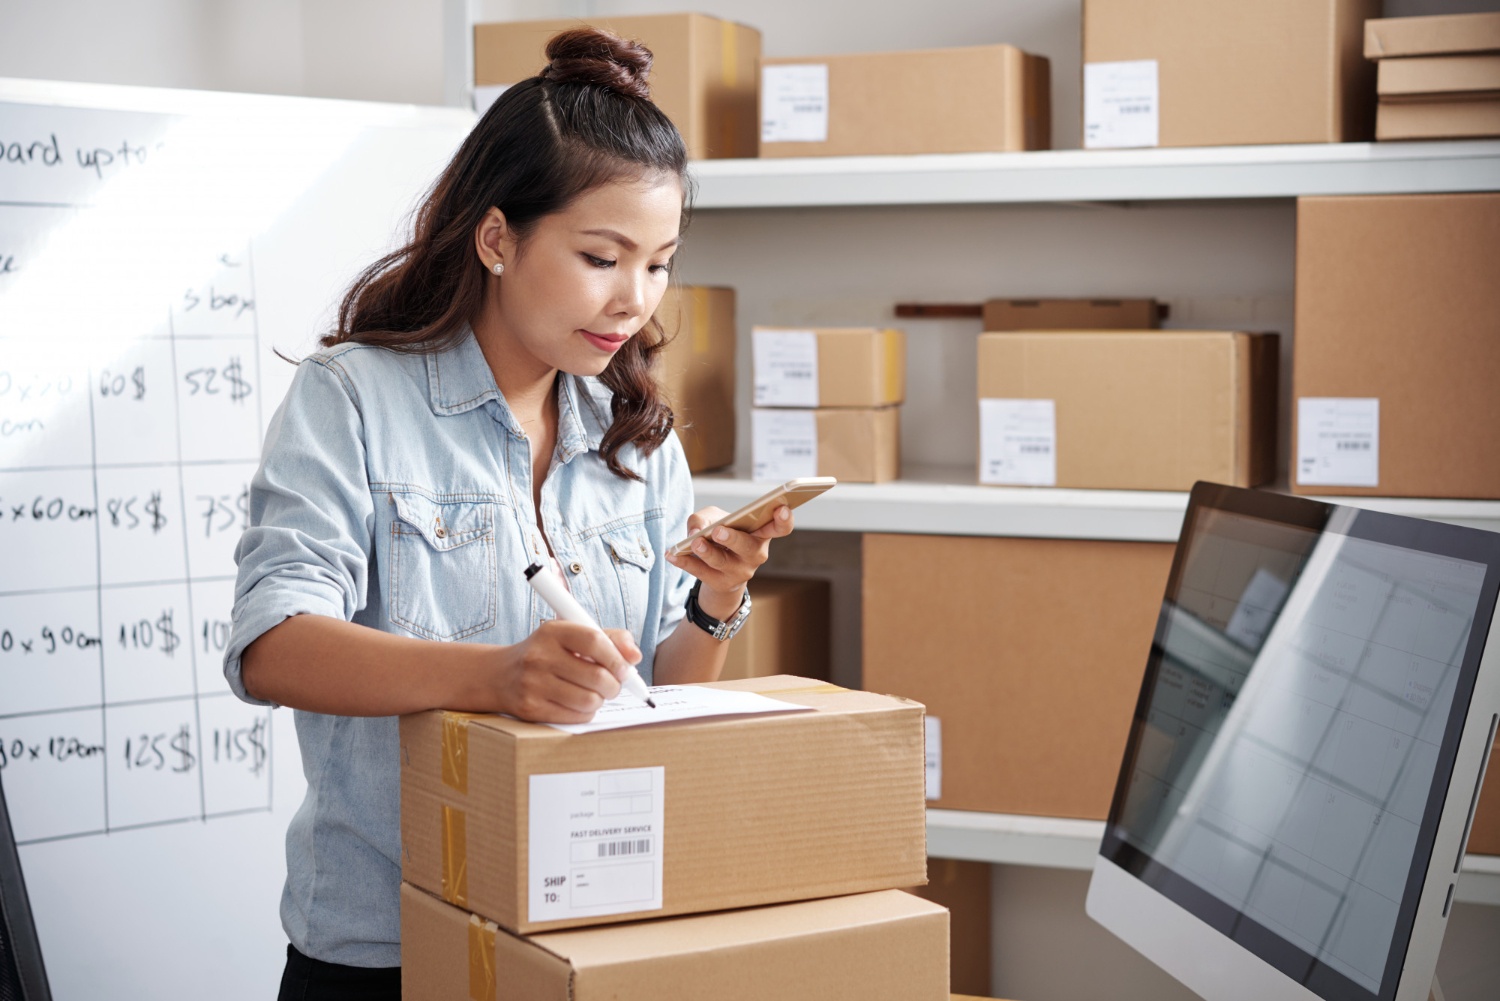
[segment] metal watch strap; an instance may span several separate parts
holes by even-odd
[[[695,582],[686,602],[687,617],[716,640],[725,641],[731,638],[739,631],[750,612],[751,599],[747,588],[744,594],[739,607],[729,621],[721,621],[707,614],[699,605],[699,594],[702,584],[701,580]]]

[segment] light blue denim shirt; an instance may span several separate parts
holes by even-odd
[[[525,582],[522,570],[551,546],[575,597],[605,627],[629,628],[645,657],[638,668],[649,685],[656,646],[682,621],[691,578],[658,556],[684,533],[693,498],[690,473],[675,435],[647,458],[629,445],[619,455],[643,480],[630,482],[611,473],[597,450],[611,418],[609,389],[595,379],[561,375],[558,380],[559,419],[556,452],[541,494],[541,536],[533,498],[530,444],[506,403],[471,332],[453,348],[433,354],[404,354],[373,346],[344,344],[304,359],[267,432],[262,461],[251,487],[249,527],[238,545],[233,630],[225,661],[225,676],[239,697],[261,705],[243,689],[239,659],[250,642],[288,617],[304,612],[343,619],[395,634],[442,642],[517,643],[552,615]],[[292,945],[315,959],[355,966],[399,966],[399,887],[400,875],[398,719],[331,716],[298,710],[295,720],[308,789],[287,833],[287,877],[280,913]]]

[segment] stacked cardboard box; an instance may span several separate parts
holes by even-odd
[[[989,299],[982,306],[983,331],[990,332],[1052,330],[1156,329],[1167,313],[1166,305],[1151,299],[1134,299],[1094,298],[1090,299]]]
[[[474,77],[476,104],[481,113],[509,86],[537,74],[547,63],[544,51],[548,40],[561,31],[590,24],[643,43],[655,56],[649,79],[652,99],[677,126],[692,158],[755,157],[757,142],[757,74],[761,43],[759,30],[702,14],[669,14],[588,19],[556,19],[475,24],[474,30]]]
[[[658,381],[674,415],[677,433],[693,473],[730,466],[734,459],[736,426],[735,407],[735,294],[733,289],[695,286],[675,286],[670,288],[654,314],[668,340],[658,359]]]
[[[1198,479],[1250,487],[1274,478],[1278,339],[1275,335],[1209,331],[1144,331],[1106,330],[985,333],[979,337],[978,366],[980,433],[979,480],[987,484],[1147,490],[1189,490]]]
[[[1048,60],[1006,44],[930,50],[768,58],[762,60],[760,106],[760,157],[778,157],[1014,151],[1050,148],[1050,72]]]
[[[1500,136],[1500,12],[1370,20],[1365,25],[1365,56],[1378,64],[1376,136],[1377,140],[1486,137]]]
[[[826,998],[831,976],[853,997],[947,998],[947,912],[891,890],[925,881],[922,707],[907,700],[841,689],[815,680],[778,676],[715,684],[711,687],[751,691],[811,710],[575,734],[506,717],[445,712],[418,713],[401,719],[403,886],[403,975],[409,996],[423,998],[726,997]],[[806,971],[833,952],[850,958],[814,975]]]
[[[752,415],[753,479],[781,481],[806,476],[832,476],[844,481],[882,482],[899,476],[899,406],[905,399],[905,336],[900,330],[865,328],[794,329],[758,327],[753,330],[754,404]]]

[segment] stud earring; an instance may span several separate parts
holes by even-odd
[[[493,273],[497,276],[503,275],[505,265],[501,262],[496,262],[492,267]]]

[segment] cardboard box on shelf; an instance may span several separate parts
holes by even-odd
[[[1150,490],[1187,490],[1199,479],[1249,487],[1274,478],[1278,339],[1276,335],[1207,331],[1062,331],[981,334],[978,349],[978,392],[980,399],[980,482],[990,484]]]
[[[927,707],[931,751],[929,805],[948,809],[1095,819],[1107,816],[1174,551],[1172,544],[1075,540],[866,534],[863,549],[863,683],[867,688],[921,700]]]
[[[409,882],[518,933],[742,907],[910,885],[925,880],[922,708],[915,703],[788,676],[713,683],[712,688],[759,692],[815,711],[701,720],[575,735],[501,716],[430,712],[401,717],[403,875]],[[570,819],[570,803],[590,790],[597,817],[622,817],[618,824]]]
[[[669,288],[655,314],[670,340],[659,356],[659,383],[675,414],[678,435],[693,473],[730,466],[734,460],[736,428],[735,401],[735,291],[728,288],[684,286]]]
[[[652,99],[679,128],[692,158],[755,157],[758,137],[757,94],[761,36],[758,29],[702,14],[666,14],[578,19],[572,18],[484,23],[474,25],[474,80],[477,96],[532,77],[546,65],[545,46],[556,33],[588,23],[642,42],[655,57],[648,81]]]
[[[1500,339],[1496,334],[1496,317],[1500,317],[1500,282],[1495,281],[1495,261],[1500,249],[1500,193],[1302,198],[1298,201],[1291,487],[1301,494],[1500,499],[1500,464],[1486,459],[1500,452]]]
[[[1377,110],[1376,138],[1383,141],[1390,140],[1478,138],[1500,136],[1500,95],[1490,99],[1468,99],[1398,102],[1382,100]]]
[[[407,884],[402,885],[402,993],[406,1001],[569,1001],[603,997],[618,1001],[685,1001],[711,998],[715,1001],[817,1001],[841,996],[871,1001],[948,1001],[948,913],[940,906],[894,890],[733,911],[519,937]]]
[[[787,328],[758,326],[752,329],[753,381],[753,406],[761,407],[824,408],[879,408],[904,402],[906,341],[902,330],[855,327],[849,328]]]
[[[1432,56],[1380,60],[1377,72],[1377,91],[1381,98],[1423,97],[1428,98],[1438,95],[1500,93],[1500,53]]]
[[[870,409],[792,409],[758,408],[752,410],[752,479],[779,482],[802,476],[832,476],[844,482],[880,483],[898,478],[900,471],[900,441],[899,406]]]
[[[914,888],[910,891],[949,910],[950,972],[950,988],[954,993],[989,998],[991,990],[991,866],[987,863],[961,860],[929,859],[929,881],[925,886]]]
[[[1479,13],[1390,18],[1372,18],[1364,24],[1364,55],[1370,60],[1382,60],[1386,58],[1484,52],[1500,52],[1500,12]]]
[[[827,680],[830,672],[830,629],[831,587],[827,580],[756,575],[748,585],[754,608],[740,632],[730,641],[720,681],[785,674]]]
[[[1085,0],[1083,9],[1084,145],[1089,148],[1136,146],[1204,146],[1365,140],[1373,134],[1374,67],[1361,56],[1364,20],[1380,13],[1381,0],[1112,0]]]
[[[1157,329],[1165,312],[1165,305],[1151,299],[990,299],[983,304],[983,330],[988,332],[1047,330]]]
[[[1048,60],[1009,45],[997,44],[942,49],[767,58],[762,60],[760,107],[760,157],[774,157],[941,153],[1048,149],[1050,145],[1050,70]]]

